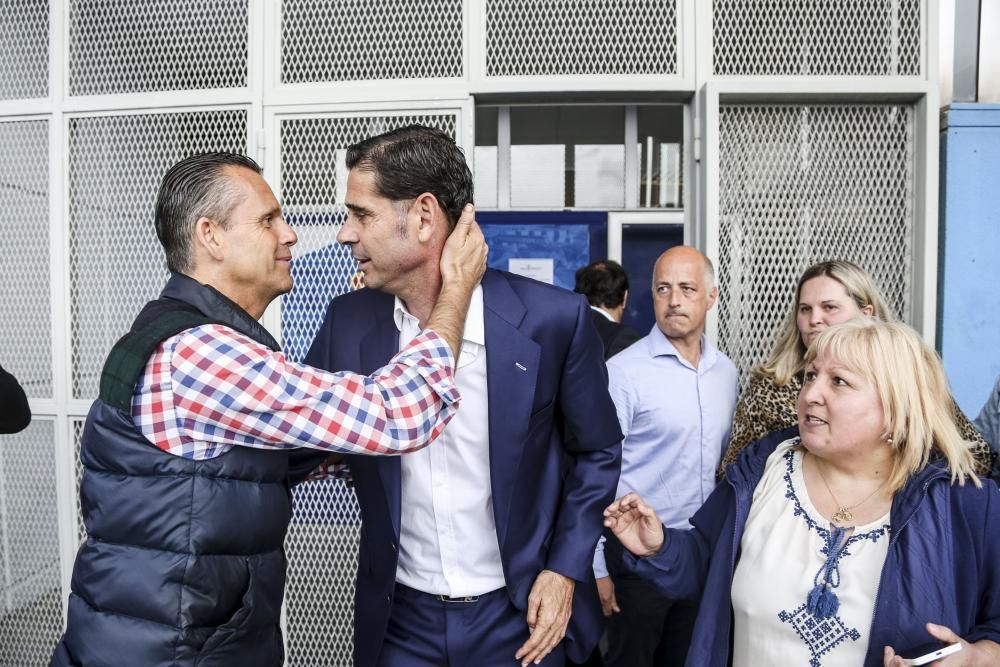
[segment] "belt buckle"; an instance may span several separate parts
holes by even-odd
[[[453,597],[439,594],[434,596],[438,601],[449,603],[474,603],[478,601],[480,596],[463,596]]]

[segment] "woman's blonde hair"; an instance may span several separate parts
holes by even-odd
[[[814,340],[805,357],[806,366],[818,358],[834,360],[870,380],[875,387],[883,410],[885,431],[894,453],[893,469],[886,487],[893,493],[900,489],[912,475],[926,466],[935,446],[946,460],[952,481],[963,485],[968,477],[979,487],[980,483],[973,471],[974,462],[969,443],[963,440],[954,423],[953,401],[942,365],[935,351],[928,347],[911,327],[898,322],[884,322],[871,317],[862,317],[824,329]]]
[[[797,326],[797,313],[803,285],[811,279],[824,276],[834,279],[841,284],[860,309],[871,306],[873,316],[888,321],[895,320],[895,315],[889,311],[873,281],[866,271],[853,263],[843,260],[831,260],[815,264],[807,268],[798,281],[790,313],[784,322],[768,359],[753,370],[757,374],[771,378],[777,385],[785,385],[804,368],[806,349]]]

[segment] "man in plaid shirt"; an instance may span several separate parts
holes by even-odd
[[[172,167],[162,181],[156,207],[156,227],[172,275],[159,299],[148,304],[109,355],[102,374],[100,396],[90,411],[82,440],[81,505],[88,534],[74,566],[66,633],[51,661],[53,665],[281,665],[284,657],[279,622],[285,567],[282,545],[292,509],[289,488],[328,454],[393,455],[420,449],[435,439],[458,409],[454,372],[470,298],[485,269],[486,246],[469,205],[440,262],[444,280],[437,306],[413,341],[372,375],[323,371],[289,361],[257,320],[275,297],[292,289],[290,249],[297,239],[255,162],[242,156],[218,153],[193,156]],[[319,457],[297,453],[303,447],[322,451]]]

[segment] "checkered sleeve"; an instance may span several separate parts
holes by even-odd
[[[412,451],[427,445],[438,436],[457,409],[459,394],[454,382],[454,358],[445,340],[429,329],[420,334],[385,366],[368,377],[348,372],[330,373],[289,361],[282,353],[273,351],[222,325],[203,325],[179,335],[172,353],[170,373],[176,425],[182,439],[192,444],[209,443],[216,447],[232,445],[266,448],[308,447],[342,453],[391,455]]]

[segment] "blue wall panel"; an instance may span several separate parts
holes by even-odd
[[[984,403],[1000,370],[1000,253],[1000,104],[954,104],[946,113],[946,126],[941,135],[941,203],[938,344],[956,400],[970,418],[974,418]]]

